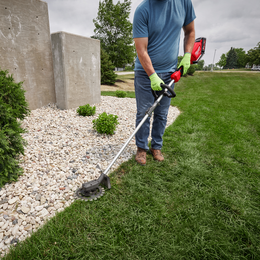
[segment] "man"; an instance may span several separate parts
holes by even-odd
[[[191,54],[195,40],[195,36],[194,19],[196,18],[191,0],[144,0],[137,8],[135,12],[133,24],[133,36],[138,57],[135,62],[135,90],[137,107],[136,122],[136,126],[140,123],[149,107],[154,103],[155,99],[151,90],[158,91],[162,90],[161,83],[169,84],[171,74],[176,70],[179,50],[179,46],[181,29],[183,28],[184,32],[184,56],[179,66],[183,66],[183,74],[186,73],[190,65]],[[162,161],[164,160],[161,150],[163,142],[162,138],[165,130],[167,119],[167,115],[171,100],[167,97],[163,97],[159,105],[154,111],[154,119],[152,129],[151,152],[155,160]],[[149,117],[136,134],[137,153],[135,158],[138,163],[142,165],[146,165],[146,153],[149,149],[148,144],[148,138],[150,131],[150,119]]]

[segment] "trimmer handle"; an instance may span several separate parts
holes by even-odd
[[[164,89],[164,93],[163,94],[169,98],[173,98],[177,95],[176,94],[172,88],[166,84],[161,84],[162,89]],[[165,90],[166,88],[167,90],[167,91]]]
[[[168,85],[166,84],[162,84],[161,82],[161,85],[160,85],[163,90],[159,91],[159,95],[158,94],[157,96],[157,92],[153,90],[152,91],[153,95],[157,100],[159,96],[160,95],[168,96],[166,97],[170,98],[174,98],[176,95],[176,94],[172,88]],[[172,82],[169,84],[172,85]]]

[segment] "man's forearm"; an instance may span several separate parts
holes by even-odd
[[[192,53],[193,48],[195,41],[195,30],[194,21],[192,22],[183,28],[184,30],[184,50],[185,54],[187,52]]]
[[[149,77],[151,75],[156,72],[155,71],[150,58],[147,52],[141,52],[143,53],[139,53],[138,56],[140,62],[143,68],[146,72]]]
[[[195,41],[195,31],[185,36],[184,41],[184,50],[185,54],[187,52],[192,53],[193,48]]]

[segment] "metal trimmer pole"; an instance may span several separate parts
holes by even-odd
[[[123,146],[118,153],[114,158],[112,161],[103,173],[104,173],[106,176],[112,166],[124,150],[129,143],[133,137],[138,131],[146,120],[146,119],[152,115],[152,113],[158,105],[162,98],[163,98],[164,94],[161,94],[155,102],[147,111],[145,116],[142,120],[138,125],[135,130],[131,135]],[[171,87],[174,82],[174,80],[172,80],[168,86]],[[165,89],[164,92],[167,92],[167,89]]]
[[[124,150],[129,143],[133,137],[137,132],[148,117],[150,115],[146,114],[145,116],[139,124],[135,130],[131,135],[123,146],[118,153],[114,158],[112,161],[103,173],[107,175],[108,172],[114,163],[118,158]]]

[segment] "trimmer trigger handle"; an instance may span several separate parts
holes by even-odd
[[[180,68],[171,75],[171,79],[174,80],[175,83],[177,83],[183,75],[183,66],[180,67]]]

